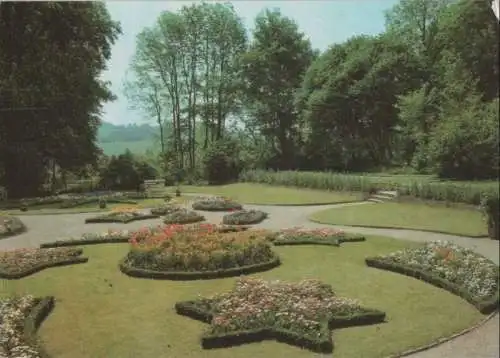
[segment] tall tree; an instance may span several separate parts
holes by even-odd
[[[44,179],[45,169],[50,162],[56,162],[61,168],[71,170],[97,160],[96,135],[102,103],[114,99],[106,84],[99,78],[110,56],[110,48],[121,31],[119,25],[112,21],[103,3],[11,3],[1,2],[0,7],[0,72],[3,76],[0,86],[0,93],[2,109],[0,113],[0,160],[5,172],[4,183],[11,197],[34,195]]]
[[[312,49],[310,41],[299,31],[298,26],[294,21],[284,16],[277,10],[266,10],[257,16],[253,36],[253,40],[242,59],[243,73],[247,103],[252,114],[251,116],[262,134],[270,142],[275,154],[279,159],[279,166],[283,169],[289,169],[294,167],[295,143],[299,135],[297,115],[294,105],[294,93],[300,86],[304,75],[314,58],[315,53]]]

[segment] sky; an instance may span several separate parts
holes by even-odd
[[[396,4],[398,0],[319,0],[245,1],[231,1],[237,13],[243,20],[248,30],[252,31],[255,17],[265,8],[278,8],[284,16],[294,19],[298,24],[299,28],[310,40],[314,48],[324,51],[331,45],[343,42],[354,35],[373,35],[384,31],[384,12]],[[137,34],[146,27],[152,26],[161,12],[166,11],[178,11],[183,6],[202,1],[112,1],[107,3],[107,7],[113,20],[120,21],[123,33],[115,43],[112,49],[112,56],[107,69],[102,76],[104,80],[111,82],[111,89],[118,99],[104,105],[102,120],[115,124],[144,123],[150,121],[142,113],[132,110],[123,92],[123,86],[128,67],[135,50],[135,43]]]

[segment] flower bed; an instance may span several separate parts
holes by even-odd
[[[132,238],[130,251],[120,264],[120,268],[126,275],[148,278],[160,278],[178,280],[207,279],[232,276],[267,270],[280,264],[279,259],[271,249],[271,245],[263,237],[251,232],[231,232],[221,233],[209,224],[200,224],[195,226],[172,225],[164,227],[161,232],[156,231],[149,234],[143,231],[139,231]]]
[[[89,258],[80,257],[82,250],[75,248],[44,248],[42,249],[20,249],[0,252],[0,278],[11,279],[18,279],[33,274],[46,268],[87,262]]]
[[[87,218],[84,223],[128,223],[133,221],[150,219],[160,217],[157,215],[150,214],[146,214],[136,211],[117,211],[94,217]]]
[[[334,349],[330,331],[335,328],[377,323],[385,321],[385,312],[361,307],[357,301],[336,297],[331,287],[316,280],[306,280],[296,283],[289,283],[251,278],[242,278],[237,281],[234,289],[230,292],[209,298],[203,298],[193,301],[178,302],[175,306],[177,313],[211,324],[210,328],[202,337],[202,348],[225,347],[250,342],[272,339],[323,353],[329,353]]]
[[[183,209],[178,206],[173,204],[163,204],[150,210],[151,214],[154,215],[162,216],[170,214],[174,212],[182,210]]]
[[[186,224],[200,222],[205,220],[204,216],[199,214],[194,211],[190,211],[185,209],[181,209],[170,213],[164,216],[163,220],[164,224]]]
[[[22,221],[18,217],[7,215],[0,215],[0,238],[13,236],[26,231],[26,227]]]
[[[228,198],[218,196],[214,197],[206,197],[198,198],[192,205],[193,210],[209,211],[223,211],[240,210],[242,209],[242,205]]]
[[[289,229],[285,229],[269,235],[268,238],[275,245],[310,245],[308,244],[325,245],[340,246],[341,243],[348,242],[361,242],[366,240],[363,236],[346,234],[344,231],[335,229],[312,229],[293,228]]]
[[[484,314],[490,313],[498,309],[499,299],[498,291],[499,267],[488,259],[470,250],[448,242],[437,241],[429,243],[419,248],[403,250],[386,255],[366,259],[366,265],[373,267],[388,270],[414,277],[449,291],[463,298],[473,305]]]
[[[0,300],[0,357],[25,358],[39,358],[48,356],[41,346],[36,337],[37,330],[41,323],[51,311],[54,305],[54,297],[36,298],[29,296],[17,297]]]
[[[126,230],[114,230],[110,229],[106,231],[101,233],[86,233],[79,237],[75,238],[71,238],[63,240],[59,240],[52,242],[48,243],[44,243],[39,246],[42,248],[50,248],[70,246],[87,245],[97,244],[104,243],[125,243],[129,241],[133,233],[132,231]]]
[[[267,218],[268,214],[262,211],[256,210],[242,210],[224,216],[222,222],[227,225],[246,225],[257,224],[261,222]]]

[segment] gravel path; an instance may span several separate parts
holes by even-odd
[[[315,211],[353,205],[377,205],[367,202],[357,203],[311,206],[287,206],[283,207],[271,206],[245,205],[245,209],[256,209],[264,211],[270,214],[270,218],[254,227],[273,229],[288,228],[298,226],[311,228],[334,227],[350,232],[368,235],[378,235],[419,242],[438,240],[449,240],[482,254],[498,264],[499,260],[499,242],[493,240],[461,237],[450,235],[409,230],[348,227],[317,224],[308,221],[307,217]],[[22,219],[29,231],[17,236],[0,240],[0,250],[5,250],[23,247],[38,247],[41,243],[49,242],[74,236],[79,236],[87,232],[95,232],[104,231],[110,228],[135,229],[145,226],[160,224],[162,220],[156,219],[138,221],[127,224],[84,224],[84,218],[95,216],[95,212],[86,214],[64,214],[48,216],[23,215]],[[499,358],[499,335],[500,327],[498,314],[482,326],[464,335],[425,351],[408,355],[413,358]],[[224,213],[202,212],[208,222],[220,223]]]

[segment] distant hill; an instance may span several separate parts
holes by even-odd
[[[117,125],[107,122],[102,122],[101,126],[98,131],[97,137],[99,145],[103,150],[106,155],[115,155],[123,153],[127,149],[134,153],[140,154],[146,152],[147,149],[154,148],[158,132],[158,128],[147,124],[143,124],[139,125],[135,124],[123,125]]]

